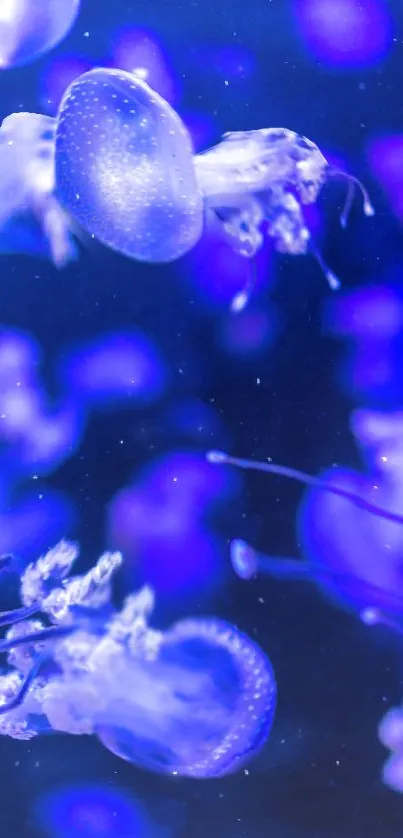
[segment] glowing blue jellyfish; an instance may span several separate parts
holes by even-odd
[[[27,113],[16,113],[7,117],[3,122],[0,129],[0,168],[1,172],[0,195],[0,252],[49,252],[55,265],[60,268],[76,256],[76,250],[70,231],[70,223],[55,196],[54,149],[55,120],[43,115]]]
[[[30,0],[1,0],[0,7],[0,69],[30,62],[59,43],[69,31],[78,13],[81,0],[42,0],[34,3]]]
[[[251,259],[261,247],[266,234],[273,238],[277,251],[292,254],[304,254],[311,250],[321,265],[332,288],[339,288],[339,281],[327,267],[313,244],[301,207],[315,202],[324,183],[330,176],[345,176],[350,184],[341,221],[346,224],[356,184],[363,190],[365,214],[374,214],[367,193],[355,178],[332,169],[315,144],[287,129],[264,129],[226,134],[220,144],[194,157],[189,134],[176,112],[139,77],[119,70],[96,69],[82,75],[67,89],[60,107],[56,137],[56,177],[59,198],[66,211],[89,233],[108,246],[140,261],[167,262],[177,259],[195,246],[205,225],[211,228],[239,253]],[[232,309],[239,312],[246,304],[254,286],[254,273],[251,269],[244,290],[233,300]]]
[[[383,782],[394,790],[399,792],[403,792],[403,707],[391,708],[386,714],[379,725],[378,732],[381,743],[392,752],[384,766],[382,776]]]
[[[299,528],[298,539],[302,544],[305,559],[263,556],[241,539],[232,540],[230,551],[233,568],[241,579],[250,579],[259,572],[278,579],[306,580],[317,584],[327,596],[358,613],[363,622],[370,626],[381,622],[403,634],[403,485],[401,468],[403,461],[403,414],[390,415],[361,410],[353,414],[353,428],[370,466],[368,475],[342,469],[330,469],[321,477],[314,477],[294,469],[270,463],[261,463],[232,457],[222,452],[212,451],[207,455],[210,462],[235,466],[283,476],[305,483],[310,489],[299,516]]]
[[[180,118],[166,101],[135,75],[120,70],[96,69],[79,76],[67,90],[60,105],[56,135],[56,174],[58,195],[63,206],[85,231],[110,247],[132,258],[149,262],[167,262],[177,259],[193,247],[201,236],[203,223],[202,197],[197,185],[190,138]]]
[[[166,632],[151,629],[147,622],[155,601],[150,588],[128,596],[119,612],[111,606],[111,578],[123,560],[120,553],[105,553],[86,575],[68,578],[77,554],[76,546],[63,541],[35,563],[28,566],[21,578],[21,608],[0,615],[0,625],[12,624],[0,646],[0,652],[8,654],[9,671],[0,676],[0,734],[26,740],[41,732],[62,731],[73,734],[95,734],[105,746],[116,755],[150,771],[198,777],[220,776],[236,770],[263,745],[269,734],[275,709],[276,689],[272,665],[258,646],[232,626],[213,618],[181,620]]]

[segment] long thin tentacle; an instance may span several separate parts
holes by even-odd
[[[0,612],[0,627],[2,627],[16,623],[29,618],[37,614],[41,607],[37,604],[35,604],[31,606],[26,606],[8,611]]]
[[[40,670],[49,659],[49,655],[45,653],[37,657],[24,681],[23,681],[19,690],[14,697],[4,704],[0,705],[0,715],[3,715],[8,712],[15,709],[21,705],[34,680],[37,676]]]
[[[41,643],[65,637],[71,634],[77,630],[77,624],[74,625],[52,626],[18,637],[7,639],[0,641],[0,653],[4,653],[10,651],[11,649],[31,643]]]
[[[386,510],[348,490],[304,472],[293,468],[276,464],[256,461],[233,457],[224,452],[212,450],[206,453],[207,461],[213,464],[234,466],[246,470],[251,470],[283,476],[296,481],[328,492],[348,500],[358,507],[372,514],[398,524],[403,524],[403,515]]]

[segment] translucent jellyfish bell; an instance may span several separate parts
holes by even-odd
[[[0,252],[49,252],[56,267],[62,267],[76,256],[76,249],[70,231],[70,225],[67,217],[54,196],[55,176],[54,169],[54,146],[55,120],[46,116],[22,112],[13,114],[4,119],[0,129]]]
[[[256,645],[230,625],[212,619],[182,621],[167,632],[160,647],[157,659],[132,672],[133,682],[129,675],[121,695],[115,690],[113,699],[96,721],[96,732],[103,744],[117,755],[146,769],[161,773],[169,773],[198,777],[222,776],[241,767],[250,755],[257,752],[265,742],[271,727],[275,703],[275,681],[266,659]]]
[[[180,257],[195,245],[202,233],[203,217],[203,204],[194,169],[191,143],[187,130],[174,110],[140,78],[121,70],[95,69],[79,77],[66,91],[60,107],[56,135],[56,175],[58,196],[64,208],[86,231],[104,244],[134,259],[150,262],[168,262]]]
[[[305,254],[310,250],[322,267],[330,287],[334,290],[340,288],[339,280],[326,264],[314,245],[303,214],[303,206],[314,203],[327,179],[332,176],[345,177],[349,185],[346,201],[341,217],[342,227],[346,225],[354,194],[354,187],[358,186],[363,193],[365,214],[372,216],[374,212],[367,193],[358,180],[345,173],[332,169],[319,149],[312,141],[285,128],[271,128],[242,132],[226,133],[220,143],[195,157],[197,178],[205,203],[208,224],[244,257],[252,258],[260,248],[266,234],[273,239],[277,251],[294,255]],[[246,305],[253,290],[255,277],[252,271],[243,289],[233,302],[232,309],[238,312]]]
[[[86,575],[68,578],[78,553],[74,544],[62,542],[23,571],[20,588],[22,607],[0,614],[0,626],[11,625],[4,640],[0,641],[0,652],[8,655],[9,670],[0,675],[0,734],[26,740],[42,732],[61,731],[73,734],[94,734],[114,754],[150,771],[196,777],[217,777],[236,770],[262,747],[269,735],[276,705],[276,684],[270,661],[258,646],[234,627],[215,618],[182,620],[166,632],[154,631],[147,622],[154,604],[153,592],[148,587],[128,596],[119,612],[111,604],[111,578],[123,560],[119,553],[105,553]]]
[[[62,40],[73,24],[79,10],[80,0],[41,0],[37,2],[30,0],[0,0],[0,69],[30,62],[49,50]]]

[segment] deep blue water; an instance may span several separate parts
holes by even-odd
[[[241,536],[272,555],[297,555],[298,546],[294,523],[302,488],[277,478],[244,475],[230,497],[210,513],[209,524],[218,544],[215,579],[171,587],[165,597],[162,580],[157,619],[164,623],[183,614],[210,613],[232,621],[258,641],[271,658],[278,680],[279,704],[273,732],[261,755],[244,770],[223,779],[196,782],[149,775],[107,753],[96,741],[82,737],[38,738],[29,743],[0,740],[0,832],[8,838],[36,838],[63,835],[53,821],[46,827],[44,810],[52,811],[52,793],[73,785],[83,789],[84,810],[68,832],[81,838],[152,838],[158,828],[177,838],[264,838],[395,838],[402,830],[402,798],[382,785],[380,775],[385,753],[375,733],[385,709],[400,702],[402,642],[382,630],[371,632],[351,614],[330,604],[314,587],[259,578],[246,585],[232,576],[226,561],[228,539]],[[255,352],[226,350],[227,303],[206,295],[191,256],[169,266],[141,266],[99,246],[83,247],[78,261],[58,272],[48,260],[13,254],[0,256],[0,328],[21,330],[36,340],[42,349],[40,375],[48,393],[58,398],[63,390],[59,361],[73,345],[138,328],[154,343],[165,363],[168,384],[159,401],[134,407],[122,400],[92,412],[76,451],[40,477],[40,491],[59,490],[75,505],[66,534],[56,525],[49,540],[65,534],[81,542],[83,555],[93,559],[113,540],[108,523],[109,501],[151,461],[178,449],[193,455],[220,446],[244,456],[267,457],[315,473],[337,462],[356,469],[361,463],[348,425],[351,408],[368,402],[357,384],[340,387],[340,369],[348,350],[324,325],[330,295],[319,268],[311,258],[270,254],[267,281],[263,274],[252,310],[270,315],[269,337]],[[377,211],[373,219],[363,218],[357,199],[347,231],[341,231],[337,216],[344,197],[341,185],[328,185],[320,198],[322,250],[347,292],[380,283],[402,294],[403,230],[368,162],[367,147],[372,138],[402,132],[403,10],[391,0],[395,39],[378,61],[352,67],[330,66],[311,55],[298,33],[294,5],[288,0],[232,0],[181,2],[177,0],[83,0],[81,13],[66,40],[32,64],[0,73],[0,117],[22,110],[55,114],[54,103],[46,104],[45,79],[74,56],[90,64],[113,64],[112,44],[124,28],[146,29],[163,48],[176,92],[174,104],[179,113],[197,115],[204,125],[200,147],[214,144],[225,131],[284,125],[307,136],[327,152],[340,157],[367,186]],[[116,789],[141,802],[150,820],[124,821],[115,833],[112,821],[92,813]],[[402,409],[401,336],[398,332],[394,346],[390,381],[372,392],[370,406],[388,410]],[[143,567],[119,580],[118,596],[148,572]],[[23,558],[30,559],[48,545],[45,524],[43,537],[25,549]],[[14,593],[7,580],[4,607],[11,607]],[[6,477],[10,453],[2,442]],[[157,581],[159,557],[152,567]],[[189,415],[182,405],[193,404]]]

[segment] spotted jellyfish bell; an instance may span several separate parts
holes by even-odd
[[[0,69],[30,62],[49,50],[61,41],[69,31],[75,20],[79,10],[81,0],[0,0]]]
[[[201,236],[203,224],[203,201],[196,179],[191,142],[188,132],[176,112],[141,79],[127,72],[100,68],[82,74],[67,90],[60,105],[56,134],[56,177],[58,197],[62,205],[87,233],[109,247],[131,258],[147,262],[169,262],[180,257],[193,247]]]

